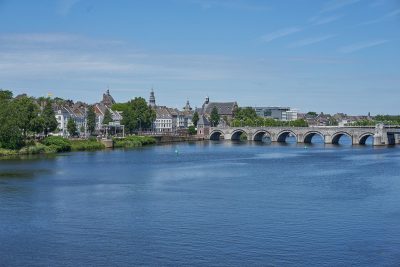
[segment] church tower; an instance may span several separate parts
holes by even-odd
[[[156,104],[154,92],[153,87],[150,94],[149,103],[149,105],[154,108],[155,106],[156,108]]]

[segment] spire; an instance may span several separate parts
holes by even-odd
[[[156,102],[153,88],[152,88],[150,93],[149,104],[151,107],[155,107],[156,106]]]

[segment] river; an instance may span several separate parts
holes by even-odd
[[[340,146],[276,144],[220,142],[203,142],[144,147],[140,149],[68,153],[50,157],[34,157],[22,160],[0,160],[0,266],[260,266],[398,266],[400,262],[400,147]]]

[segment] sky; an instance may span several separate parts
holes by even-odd
[[[129,0],[0,0],[0,88],[12,90],[15,95],[25,93],[34,96],[46,96],[49,92],[54,96],[93,103],[101,100],[102,94],[109,88],[117,102],[124,102],[138,96],[148,99],[151,88],[154,88],[157,104],[182,108],[188,99],[193,107],[202,105],[206,96],[212,101],[237,101],[240,106],[288,106],[304,112],[312,111],[328,113],[342,112],[355,115],[374,114],[400,114],[400,0]]]

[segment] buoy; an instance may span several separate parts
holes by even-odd
[[[179,152],[176,148],[175,153],[178,154],[179,154]]]
[[[304,149],[308,149],[307,145],[306,147],[305,145]]]

